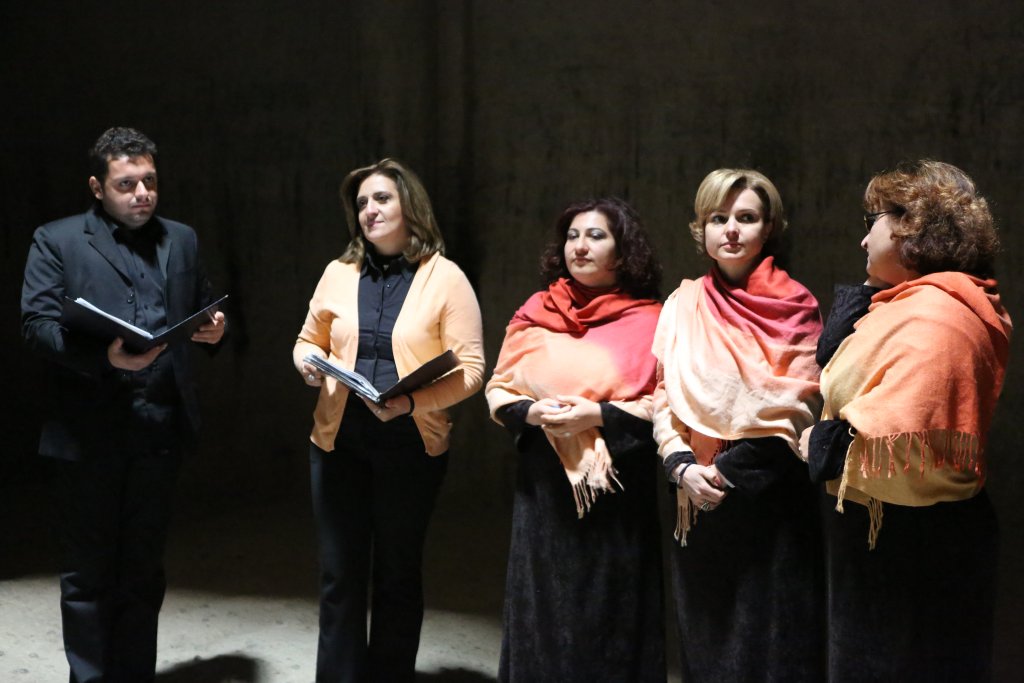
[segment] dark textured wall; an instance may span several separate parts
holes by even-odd
[[[346,171],[389,154],[419,170],[433,198],[453,257],[468,272],[481,298],[492,364],[510,313],[536,287],[536,260],[551,221],[565,203],[583,195],[614,193],[631,199],[643,215],[663,258],[666,294],[679,278],[703,271],[685,228],[696,186],[709,169],[744,164],[764,170],[781,188],[791,219],[789,261],[792,271],[818,294],[827,311],[833,282],[863,279],[860,194],[871,174],[905,158],[934,157],[963,166],[989,198],[1002,227],[1001,286],[1012,315],[1022,321],[1024,251],[1014,223],[1022,208],[1019,163],[1024,153],[1024,4],[1004,2],[753,2],[658,1],[646,3],[518,1],[211,3],[188,0],[171,3],[26,3],[1,10],[0,145],[2,288],[3,413],[8,426],[0,486],[13,490],[31,476],[39,393],[32,361],[20,351],[17,298],[24,258],[34,226],[87,207],[85,150],[109,124],[134,125],[161,145],[161,213],[197,227],[214,280],[233,297],[231,337],[221,357],[201,363],[207,429],[202,451],[185,472],[185,494],[252,500],[299,491],[305,482],[305,442],[314,396],[294,375],[288,354],[312,290],[327,260],[342,250],[345,231],[336,189]],[[993,437],[990,488],[1004,528],[1003,586],[997,661],[1003,676],[1024,666],[1024,654],[1011,645],[1024,635],[1021,538],[1024,507],[1016,493],[1024,482],[1013,456],[1022,436],[1021,354],[1017,343]],[[448,494],[505,504],[512,467],[508,445],[478,396],[458,409]]]

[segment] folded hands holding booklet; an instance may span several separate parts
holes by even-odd
[[[313,354],[309,354],[302,360],[323,374],[334,378],[344,384],[357,394],[380,406],[384,406],[388,399],[411,392],[432,382],[458,366],[459,360],[452,350],[448,350],[420,367],[383,392],[378,392],[367,378],[356,372],[343,368],[332,362]]]
[[[187,318],[159,331],[152,333],[131,324],[104,311],[82,298],[73,299],[65,298],[61,320],[61,324],[68,329],[84,332],[108,340],[121,336],[127,349],[135,353],[142,353],[157,345],[188,338],[203,325],[213,320],[213,315],[229,295],[225,295]]]

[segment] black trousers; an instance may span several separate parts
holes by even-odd
[[[993,679],[991,662],[995,606],[999,536],[998,519],[985,489],[970,499],[915,508],[884,503],[882,523],[874,550],[868,550],[869,517],[867,507],[846,501],[842,515],[834,510],[836,498],[825,494],[822,501],[826,539],[829,618],[829,682],[834,683],[886,683],[890,681],[927,681],[931,683],[984,683]]]
[[[422,440],[411,418],[404,416],[383,424],[359,400],[349,400],[333,452],[328,453],[313,444],[310,455],[312,499],[318,534],[321,575],[317,682],[357,681],[413,681],[423,615],[422,564],[424,540],[436,497],[447,468],[447,454],[434,457],[425,454]],[[369,639],[367,635],[368,587],[372,585]]]
[[[182,460],[180,450],[143,448],[117,448],[91,453],[82,461],[52,460],[54,502],[60,557],[61,612],[64,644],[72,683],[100,681],[107,683],[152,681],[155,676],[158,617],[166,587],[163,559],[175,485]]]

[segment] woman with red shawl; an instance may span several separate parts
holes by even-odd
[[[927,160],[903,165],[872,178],[864,197],[868,281],[862,286],[838,288],[818,354],[822,369],[823,420],[808,433],[807,449],[812,477],[826,483],[828,509],[825,517],[829,602],[829,680],[838,683],[857,681],[990,681],[997,540],[996,519],[985,489],[987,435],[1006,371],[1011,324],[992,275],[998,238],[988,206],[964,171],[946,163]]]
[[[820,406],[815,350],[822,324],[814,295],[775,264],[773,255],[786,224],[778,191],[765,176],[752,170],[719,169],[709,174],[698,188],[691,234],[713,262],[709,273],[696,280],[684,280],[664,305],[654,345],[661,375],[654,397],[654,429],[667,474],[675,489],[676,539],[670,562],[681,642],[683,678],[688,683],[731,681],[821,681],[823,676],[823,591],[815,493],[798,450],[798,436],[817,419]]]
[[[657,457],[651,434],[651,394],[655,385],[656,361],[650,349],[661,306],[656,300],[660,268],[632,207],[619,199],[599,199],[573,204],[562,213],[555,226],[556,239],[541,262],[548,287],[530,297],[512,318],[486,395],[493,418],[511,431],[520,453],[507,577],[499,681],[665,681],[660,540],[656,499]]]

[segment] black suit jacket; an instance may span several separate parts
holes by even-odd
[[[127,374],[110,366],[105,353],[110,340],[90,337],[60,326],[64,297],[82,297],[122,320],[135,321],[137,301],[129,272],[101,212],[94,206],[89,212],[43,225],[35,231],[26,266],[22,295],[22,322],[24,339],[30,349],[50,361],[49,407],[40,442],[40,454],[67,459],[80,459],[84,451],[123,427],[124,382]],[[200,264],[196,234],[188,225],[154,216],[163,233],[157,245],[158,260],[165,279],[164,296],[168,325],[183,319],[213,300],[210,284]],[[189,435],[194,436],[199,426],[199,410],[189,355],[191,343],[186,341],[171,345],[164,353],[169,353]]]

